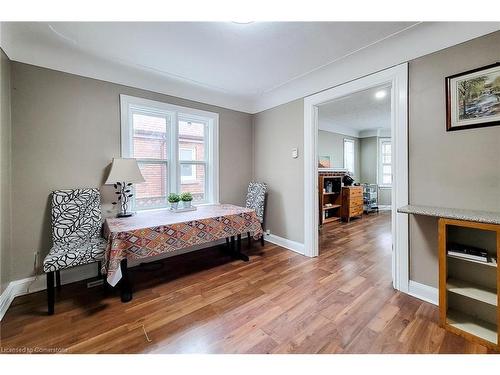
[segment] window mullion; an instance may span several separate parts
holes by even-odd
[[[178,129],[178,125],[179,117],[177,112],[174,112],[172,116],[172,122],[169,130],[170,140],[170,155],[171,165],[169,171],[170,188],[169,191],[180,193],[180,170],[178,161],[179,157],[179,148]]]

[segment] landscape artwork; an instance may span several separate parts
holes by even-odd
[[[446,78],[447,101],[447,131],[488,126],[500,125],[500,62],[496,64],[451,76]]]

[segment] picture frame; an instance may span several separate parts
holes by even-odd
[[[330,156],[326,156],[320,156],[319,159],[318,167],[321,168],[330,168],[331,166],[331,161]]]
[[[500,125],[500,62],[450,76],[445,78],[446,101],[446,131],[451,131]]]

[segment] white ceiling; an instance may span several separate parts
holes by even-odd
[[[332,132],[359,137],[362,132],[381,129],[390,129],[391,102],[390,97],[390,86],[383,85],[349,95],[319,106],[318,117],[318,121],[319,129]],[[375,95],[378,91],[387,93],[385,97],[378,99]]]
[[[444,23],[386,22],[258,22],[246,24],[227,22],[49,22],[1,22],[1,46],[12,60],[137,87],[252,113],[313,93],[332,83],[332,73],[318,80],[318,73],[347,62],[354,67],[351,60],[363,51],[382,50],[384,46],[392,51],[384,51],[384,58],[363,59],[363,63],[371,65],[348,73],[357,76],[382,64],[386,67],[406,60],[408,53],[422,53],[499,29],[499,23],[469,23],[453,27]],[[425,37],[432,32],[434,37],[424,43],[414,43],[419,35]],[[315,78],[314,85],[304,85],[304,79]],[[406,39],[411,39],[411,51],[406,51],[409,44]],[[446,31],[439,33],[440,28]]]

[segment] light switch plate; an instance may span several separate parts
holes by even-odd
[[[298,158],[298,148],[293,148],[292,151],[292,158]]]

